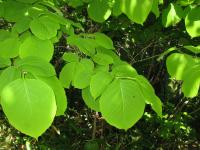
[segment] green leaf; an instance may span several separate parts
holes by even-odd
[[[93,0],[93,2],[92,0],[88,6],[88,9],[87,9],[89,17],[93,20],[97,22],[101,22],[100,23],[105,21],[106,20],[110,17],[112,11],[111,10],[110,3],[112,2],[109,0]]]
[[[43,15],[48,12],[48,9],[44,6],[38,4],[34,4],[33,6],[28,8],[28,16],[29,16],[33,19],[39,19],[37,18]]]
[[[60,73],[59,78],[63,86],[63,87],[68,88],[70,87],[70,83],[71,85],[73,78],[74,80],[74,76],[76,69],[76,68],[78,65],[78,63],[74,62],[70,63],[69,63],[65,65],[62,69]]]
[[[17,22],[23,18],[27,15],[28,15],[27,10],[28,12],[28,9],[30,6],[26,4],[17,2],[15,1],[8,1],[3,3],[4,7],[4,16],[7,21],[12,22]]]
[[[82,97],[84,101],[88,107],[95,111],[100,112],[99,105],[99,100],[95,100],[91,95],[90,91],[90,87],[88,87],[82,90]]]
[[[39,39],[43,40],[50,39],[56,36],[57,35],[57,31],[60,27],[58,23],[56,22],[50,17],[46,15],[44,15],[38,18],[35,18],[30,24],[30,28],[33,34],[39,38]]]
[[[122,0],[121,6],[122,12],[128,16],[128,18],[134,22],[138,23],[139,24],[143,24],[144,22],[147,18],[152,8],[153,2],[153,0]]]
[[[115,49],[113,45],[113,43],[111,39],[106,35],[102,33],[96,32],[98,33],[94,33],[96,42],[98,43],[96,44],[100,44],[98,45],[107,49]]]
[[[63,61],[64,60],[67,62],[78,62],[79,61],[79,57],[76,53],[68,52],[69,53],[64,53],[63,57]]]
[[[176,24],[180,22],[183,17],[184,12],[183,12],[182,8],[178,5],[172,3],[171,2],[167,8],[163,10],[162,18],[162,22],[163,26],[167,28],[167,27],[171,26],[175,26]]]
[[[84,4],[82,0],[68,0],[68,5],[74,8],[76,8],[82,6]]]
[[[25,72],[33,74],[34,76],[38,76],[47,77],[55,76],[56,74],[54,67],[49,63],[42,59],[38,57],[30,57],[32,56],[21,59],[15,62],[16,66],[17,67],[23,72]]]
[[[134,125],[142,116],[144,111],[145,105],[144,97],[142,95],[142,91],[141,93],[140,88],[137,83],[131,80],[116,79],[111,83],[103,93],[100,99],[100,108],[102,115],[108,123],[120,129],[124,129],[126,130]]]
[[[136,80],[138,83],[138,84],[141,88],[142,93],[145,99],[145,101],[146,103],[151,105],[153,110],[161,117],[162,117],[162,104],[160,100],[155,94],[155,92],[153,88],[146,78],[142,76],[138,75],[140,76],[137,76]]]
[[[184,46],[184,48],[185,48],[192,52],[196,54],[199,54],[200,52],[200,45],[198,46],[186,45],[188,46]]]
[[[151,10],[155,15],[157,19],[160,15],[159,6],[158,8],[159,3],[159,0],[153,0],[152,10]]]
[[[112,70],[112,74],[116,76],[116,77],[127,78],[134,78],[138,75],[136,70],[130,65],[127,63],[122,63],[124,64],[116,65],[114,66]]]
[[[15,31],[20,34],[24,32],[29,29],[30,25],[30,22],[33,20],[29,17],[25,17],[21,19],[17,22],[15,24],[12,29],[14,31]]]
[[[121,7],[121,0],[115,0],[113,5],[112,12],[114,16],[118,16],[122,14],[122,10],[120,9]]]
[[[94,58],[92,58],[94,62],[100,65],[108,65],[113,63],[113,58],[110,56],[106,54],[101,53],[97,53],[97,54],[92,57]]]
[[[79,64],[80,65],[75,66],[77,67],[76,70],[75,75],[74,73],[74,78],[72,83],[75,88],[82,89],[87,88],[85,87],[89,86],[92,75],[94,69],[94,65],[92,61],[88,59],[82,59]]]
[[[113,58],[113,63],[116,64],[123,62],[121,61],[119,56],[114,52],[116,51],[112,51],[102,47],[97,47],[96,49],[97,53],[101,53],[106,54]]]
[[[166,63],[168,72],[171,76],[172,77],[177,79],[178,80],[182,80],[183,78],[183,77],[185,70],[189,68],[195,64],[195,61],[191,56],[177,53],[173,53],[175,54],[170,55],[167,59]]]
[[[92,76],[90,84],[90,88],[91,94],[94,99],[98,98],[103,92],[109,84],[113,79],[112,75],[110,73],[106,72],[100,72],[96,73],[96,74]]]
[[[27,37],[21,45],[20,47],[19,56],[22,58],[24,58],[29,56],[33,56],[41,58],[48,62],[52,59],[54,51],[54,47],[52,42],[49,40],[42,40],[34,36],[31,36]]]
[[[87,59],[83,59],[79,62],[72,62],[65,65],[61,71],[60,76],[60,80],[64,88],[69,88],[71,83],[75,88],[82,89],[87,88],[85,87],[89,86],[91,77],[93,72],[94,66],[93,62],[91,60]]]
[[[0,75],[0,94],[1,92],[6,85],[15,80],[21,77],[21,74],[20,69],[19,71],[16,67],[10,66],[12,67],[7,68],[4,70],[3,71]]]
[[[182,89],[182,91],[186,97],[188,97],[192,98],[196,96],[197,96],[200,84],[200,75],[199,77],[200,69],[200,65],[199,67],[200,62],[199,58],[194,58],[190,56],[185,54],[180,54],[177,53],[170,55],[167,60],[167,67],[168,71],[172,77],[174,77],[178,80],[183,80]]]
[[[95,48],[98,46],[94,39],[88,38],[83,38],[77,35],[71,35],[73,36],[69,36],[67,39],[67,43],[70,45],[78,47],[80,50],[81,51],[85,54],[89,56],[91,56],[95,54]]]
[[[18,56],[20,43],[18,36],[8,31],[4,30],[0,30],[0,56],[3,57],[13,58],[17,56]]]
[[[192,66],[186,70],[184,74],[182,87],[182,91],[184,94],[184,96],[192,98],[198,95],[199,88],[200,84],[200,68],[199,63],[197,64]]]
[[[1,103],[3,110],[6,115],[8,119],[10,124],[23,133],[33,137],[37,138],[42,134],[49,128],[52,123],[56,113],[56,106],[55,97],[52,89],[45,83],[39,80],[31,79],[17,79],[6,86],[3,90],[1,94]]]
[[[185,19],[185,23],[186,29],[189,34],[192,38],[197,37],[199,37],[200,35],[200,13],[199,13],[200,11],[200,7],[195,7],[197,8],[193,8],[188,14]]]
[[[7,67],[11,65],[11,60],[8,58],[0,57],[0,68],[2,68]]]
[[[182,6],[192,5],[191,4],[196,0],[179,0],[176,2]]]
[[[64,88],[63,88],[61,83],[56,76],[52,76],[54,77],[38,77],[38,79],[44,81],[49,86],[53,89],[55,96],[57,109],[56,114],[56,116],[64,115],[65,110],[66,112],[67,104],[67,99]]]
[[[3,3],[0,3],[0,18],[4,16],[4,7]]]

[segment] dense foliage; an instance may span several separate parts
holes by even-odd
[[[161,124],[163,130],[159,131],[162,138],[170,138],[169,134],[175,124],[175,130],[183,130],[184,135],[190,136],[190,129],[184,124],[183,115],[188,116],[186,112],[182,113],[183,107],[193,100],[187,99],[198,96],[200,82],[199,70],[200,36],[200,0],[181,0],[165,2],[161,0],[51,0],[1,0],[0,5],[1,28],[0,31],[0,97],[2,109],[11,125],[21,132],[37,139],[40,136],[51,126],[56,116],[61,119],[67,114],[65,110],[70,109],[69,103],[73,103],[73,98],[67,99],[68,94],[64,91],[75,91],[75,94],[81,95],[82,99],[89,108],[96,112],[92,138],[96,137],[96,122],[99,115],[109,124],[119,129],[123,129],[127,130],[137,123],[139,119],[143,118],[142,121],[157,126],[156,124]],[[170,83],[173,91],[172,93],[166,83],[167,77],[161,70],[156,74],[158,68],[156,62],[164,64],[166,59],[166,67],[171,79]],[[181,98],[174,110],[176,112],[170,112],[173,107],[170,102],[166,102],[165,99],[170,99],[181,87],[182,94],[178,91]],[[155,84],[157,82],[167,90],[162,97],[163,92],[159,89],[154,89],[150,82]],[[182,114],[173,121],[168,117],[170,113],[174,116],[177,112]],[[198,97],[193,104],[196,105],[197,113],[199,104]],[[153,113],[151,109],[159,116],[154,116],[155,120],[150,117]],[[145,71],[145,66],[150,62],[149,71]],[[165,83],[159,82],[164,74]],[[97,146],[96,143],[89,143],[89,146]],[[153,48],[153,52],[147,52],[148,48]],[[150,104],[152,109],[147,106],[145,110],[145,104]],[[149,43],[146,47],[141,45]],[[155,93],[156,90],[159,98]]]

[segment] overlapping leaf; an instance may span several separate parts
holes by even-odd
[[[10,123],[10,124],[23,133],[24,133],[35,138],[37,138],[49,128],[52,123],[56,113],[56,105],[55,96],[53,91],[48,85],[43,82],[39,80],[31,79],[17,79],[6,86],[3,90],[1,94],[1,104],[6,115]]]
[[[200,84],[200,74],[199,76],[200,68],[200,62],[198,58],[194,58],[191,56],[184,54],[174,53],[167,58],[167,68],[170,75],[174,78],[178,80],[182,80],[183,81],[182,90],[185,96],[188,97],[193,97],[197,96]]]

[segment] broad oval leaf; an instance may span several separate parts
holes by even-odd
[[[30,56],[33,56],[41,58],[48,62],[52,59],[54,51],[54,47],[52,42],[49,40],[42,40],[34,36],[30,36],[26,38],[23,42],[20,47],[19,55],[22,59],[23,58]]]
[[[182,80],[184,75],[185,70],[189,68],[195,64],[195,60],[194,59],[193,60],[191,56],[183,54],[175,53],[171,55],[167,58],[167,59],[166,63],[168,72],[172,77],[177,79],[178,80]]]
[[[60,27],[58,23],[56,22],[50,17],[46,15],[44,15],[38,18],[35,18],[30,24],[30,28],[33,34],[39,38],[39,39],[43,40],[50,39],[56,36],[57,35],[57,31]]]
[[[103,22],[109,18],[110,17],[112,10],[111,12],[111,8],[110,6],[111,0],[93,0],[93,2],[92,0],[88,6],[88,9],[87,9],[89,17],[95,21],[98,22]]]
[[[23,3],[21,3],[17,2],[12,0],[13,1],[8,1],[3,3],[4,5],[4,16],[7,21],[12,22],[18,22],[19,20],[27,15],[28,8],[31,6]]]
[[[200,35],[200,13],[199,13],[200,11],[200,7],[195,7],[197,8],[193,8],[188,14],[185,19],[185,23],[186,29],[189,34],[192,38],[197,37],[199,37]]]
[[[75,88],[82,89],[87,88],[85,87],[89,86],[92,75],[94,69],[94,65],[92,61],[89,59],[82,59],[78,65],[76,66],[76,70],[74,76],[73,81],[72,83]]]
[[[187,69],[184,74],[182,87],[182,91],[184,94],[184,96],[192,98],[198,95],[199,88],[200,84],[200,66],[199,64],[195,64],[197,65],[189,66],[191,67]]]
[[[96,40],[97,44],[100,44],[98,45],[107,49],[114,49],[113,42],[108,36],[102,33],[96,32],[98,33],[94,33],[95,37],[95,42]]]
[[[76,66],[78,66],[78,63],[74,62],[70,63],[69,63],[64,66],[61,71],[59,76],[59,80],[61,81],[63,87],[68,88],[69,88],[71,84],[73,79],[74,79],[74,75],[76,70]]]
[[[17,79],[6,86],[3,90],[1,94],[1,103],[3,110],[7,117],[10,123],[10,124],[23,133],[33,137],[37,138],[42,134],[49,128],[52,123],[56,113],[56,105],[55,96],[53,90],[45,83],[39,80],[31,79]]]
[[[13,58],[17,56],[18,56],[19,52],[20,42],[18,36],[15,34],[5,30],[0,30],[0,56],[3,57]]]
[[[136,70],[129,64],[125,62],[123,63],[118,65],[114,65],[112,70],[112,74],[117,77],[126,78],[134,78],[138,75]]]
[[[153,0],[122,0],[121,5],[122,12],[128,16],[128,18],[134,22],[135,22],[139,24],[143,24],[144,22],[147,18],[152,8],[153,2]]]
[[[145,105],[145,101],[139,86],[138,85],[135,81],[131,80],[116,79],[111,83],[103,93],[100,99],[100,108],[102,115],[108,123],[120,129],[124,129],[126,130],[134,125],[142,116],[144,111]]]
[[[100,65],[108,65],[113,63],[114,62],[112,57],[106,54],[101,53],[97,53],[97,54],[93,56],[93,61],[96,63]]]

